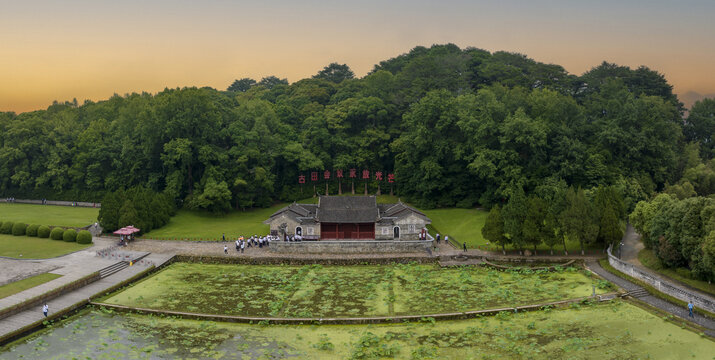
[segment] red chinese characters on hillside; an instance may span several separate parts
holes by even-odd
[[[395,183],[395,173],[386,173],[382,171],[373,171],[374,178],[371,178],[371,171],[367,169],[361,170],[361,179],[367,180],[373,179],[375,181],[381,182],[386,180],[389,183]],[[319,171],[310,171],[310,181],[315,182],[319,181]],[[344,170],[338,168],[333,175],[333,178],[337,178],[339,180],[344,178]],[[358,177],[356,169],[349,169],[348,173],[348,177],[354,179]],[[323,170],[323,180],[331,180],[331,170]],[[298,177],[298,184],[305,184],[307,180],[306,175],[300,174]]]

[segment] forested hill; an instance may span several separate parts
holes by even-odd
[[[528,193],[540,187],[571,185],[589,188],[600,184],[615,185],[637,200],[680,179],[684,170],[683,148],[692,141],[700,145],[700,155],[706,160],[713,156],[713,103],[693,107],[689,119],[683,119],[680,104],[663,75],[644,67],[636,69],[605,63],[580,76],[567,73],[561,66],[540,63],[518,54],[486,51],[449,44],[415,48],[408,53],[379,63],[367,76],[357,79],[346,65],[331,64],[311,78],[291,83],[275,77],[236,80],[226,91],[209,88],[167,89],[157,94],[137,93],[97,102],[53,104],[46,110],[20,114],[0,113],[0,195],[6,196],[100,201],[105,191],[142,186],[164,192],[185,205],[216,210],[268,205],[276,201],[300,198],[299,175],[317,171],[355,168],[396,173],[397,194],[423,207],[489,205],[502,201],[517,184]],[[310,178],[302,191],[312,192]]]

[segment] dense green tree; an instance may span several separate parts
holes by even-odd
[[[334,62],[325,67],[315,75],[314,74],[313,78],[322,79],[336,83],[340,83],[345,80],[354,78],[354,74],[352,70],[345,64],[339,64]]]
[[[287,79],[281,79],[275,76],[269,76],[262,78],[257,84],[258,86],[262,86],[269,90],[270,90],[279,85],[288,85],[288,83]]]
[[[701,155],[705,159],[713,159],[715,156],[715,140],[714,136],[715,132],[715,99],[703,99],[695,103],[691,108],[688,116],[685,121],[685,125],[683,131],[685,136],[688,141],[692,141],[698,143],[701,147]]]
[[[548,232],[554,230],[547,227],[546,218],[548,207],[547,203],[542,199],[535,195],[530,195],[527,200],[527,210],[525,219],[522,228],[523,236],[526,244],[532,245],[534,250],[534,254],[536,254],[537,248],[544,240],[546,238],[552,235]]]
[[[593,206],[587,198],[583,189],[579,188],[577,190],[571,188],[566,192],[567,208],[561,213],[560,220],[564,235],[571,240],[578,241],[580,245],[582,256],[584,253],[585,244],[593,243],[596,239],[599,229],[597,221],[597,215]]]
[[[527,237],[524,226],[529,212],[529,205],[523,190],[522,186],[516,186],[512,191],[508,202],[504,207],[502,214],[504,221],[504,230],[505,234],[509,239],[511,244],[522,252],[523,247],[527,244]]]
[[[503,254],[505,254],[505,246],[511,242],[504,232],[504,222],[499,205],[495,205],[489,212],[485,221],[485,223],[481,231],[482,232],[482,236],[490,242],[501,246]]]
[[[249,78],[241,78],[243,79],[238,79],[233,82],[227,89],[227,91],[238,92],[244,92],[249,90],[252,86],[256,84],[256,80]]]

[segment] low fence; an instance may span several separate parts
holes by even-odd
[[[280,242],[282,241],[271,242],[268,250],[275,253],[306,254],[346,254],[391,253],[416,253],[431,252],[432,241],[428,240],[400,241],[386,240],[382,241],[378,240],[354,241],[347,240],[345,241],[313,241],[291,242]]]
[[[340,257],[333,258],[329,257],[314,257],[310,258],[288,257],[257,257],[194,255],[176,255],[173,260],[177,262],[185,262],[207,264],[229,264],[252,265],[311,265],[315,264],[326,265],[385,265],[399,263],[403,264],[414,263],[431,264],[437,261],[435,257],[428,256],[396,257],[391,256],[381,257],[362,257],[358,256]]]
[[[67,206],[83,207],[87,207],[100,208],[102,203],[94,202],[81,202],[65,201],[49,200],[45,200],[44,205]],[[32,204],[43,205],[43,204],[43,200],[23,199],[16,199],[12,201],[5,201],[11,203],[17,203]]]
[[[715,314],[715,301],[712,299],[684,288],[657,278],[649,273],[638,268],[631,264],[625,262],[612,255],[612,248],[610,245],[607,251],[609,263],[612,267],[625,274],[642,281],[650,285],[659,291],[673,297],[686,302],[692,301],[693,305]]]

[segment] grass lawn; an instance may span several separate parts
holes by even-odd
[[[452,239],[460,243],[467,242],[467,248],[475,248],[480,245],[485,245],[486,241],[481,234],[488,212],[484,210],[456,208],[447,208],[443,209],[422,210],[432,221],[430,232],[433,236],[440,232],[442,240],[446,234]]]
[[[503,271],[482,267],[442,268],[436,265],[402,264],[371,266],[322,266],[318,265],[296,266],[213,265],[208,264],[176,263],[149,278],[106,299],[106,303],[146,308],[228,315],[287,317],[344,317],[369,316],[419,315],[524,305],[590,296],[593,283],[600,293],[608,292],[610,284],[577,267],[570,267],[562,271],[526,273]]]
[[[34,287],[50,281],[57,278],[61,277],[62,275],[48,273],[44,273],[11,283],[1,286],[0,287],[0,299],[23,291]]]
[[[496,316],[465,320],[409,323],[370,325],[265,325],[189,320],[172,317],[163,317],[132,314],[113,314],[100,310],[91,310],[1,349],[0,357],[29,359],[76,358],[125,358],[280,359],[527,359],[711,359],[715,351],[715,342],[621,300],[615,300],[611,303],[513,314],[504,312]]]
[[[650,249],[643,249],[638,254],[638,259],[642,265],[666,277],[694,288],[709,294],[715,296],[715,284],[709,284],[708,282],[694,279],[688,276],[690,273],[688,269],[678,269],[666,268]]]
[[[245,236],[267,234],[270,226],[261,223],[286,204],[280,204],[267,208],[261,208],[244,211],[234,211],[224,215],[217,215],[206,212],[187,210],[179,210],[175,216],[170,219],[169,223],[161,228],[153,230],[142,237],[144,238],[161,239],[219,240],[224,232],[227,238],[235,238],[241,235]]]
[[[82,227],[97,222],[99,208],[72,207],[66,206],[41,205],[25,204],[17,204],[0,203],[0,221],[6,221],[21,222],[29,225],[31,224],[61,226]]]
[[[22,259],[38,259],[55,257],[86,248],[91,246],[91,244],[84,245],[73,242],[67,242],[48,239],[43,239],[35,237],[19,236],[0,234],[0,256]]]

